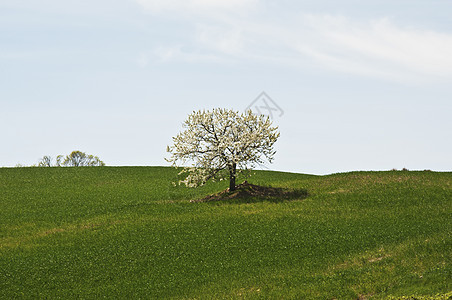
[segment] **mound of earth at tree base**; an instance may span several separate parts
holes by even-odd
[[[189,202],[209,202],[216,201],[239,200],[245,200],[245,202],[253,202],[253,200],[266,200],[270,201],[277,202],[284,200],[288,200],[301,199],[306,198],[308,195],[307,191],[303,189],[289,189],[283,188],[262,186],[251,184],[246,181],[238,185],[234,191],[229,191],[229,188],[225,190],[215,194],[210,195],[204,198],[197,200],[192,200]]]

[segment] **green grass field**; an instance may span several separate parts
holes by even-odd
[[[320,176],[264,171],[258,171],[249,181],[254,184],[301,189],[307,189],[309,196],[303,200],[190,203],[190,199],[198,199],[227,188],[227,182],[212,183],[195,190],[170,184],[176,180],[177,170],[161,167],[90,167],[84,168],[0,168],[0,299],[38,298],[85,299],[107,298],[264,299],[382,299],[415,296],[419,299],[452,299],[452,173],[394,171],[384,172],[357,172]]]

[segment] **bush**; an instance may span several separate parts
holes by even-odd
[[[56,167],[65,166],[70,167],[93,166],[105,166],[105,163],[96,156],[90,155],[80,151],[73,151],[72,153],[64,157],[63,155],[58,155],[56,159],[55,163],[53,163],[53,159],[49,156],[44,156],[39,162],[37,166],[40,167],[47,167],[58,166]]]

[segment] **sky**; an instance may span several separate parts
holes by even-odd
[[[320,175],[347,171],[396,169],[452,171],[452,2],[448,0],[342,0],[70,0],[0,0],[0,167],[36,164],[43,155],[55,156],[78,150],[98,156],[109,166],[166,166],[166,146],[172,144],[172,137],[182,130],[182,123],[192,111],[219,107],[243,111],[250,107],[256,112],[269,114],[282,135],[274,146],[277,152],[274,162],[258,168]]]

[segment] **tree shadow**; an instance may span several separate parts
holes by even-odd
[[[276,203],[286,201],[305,199],[308,195],[307,189],[290,189],[286,188],[262,186],[251,184],[246,181],[238,185],[234,191],[225,190],[215,194],[209,195],[201,199],[196,200],[192,200],[189,202],[229,203],[231,204],[264,202],[264,201]]]

